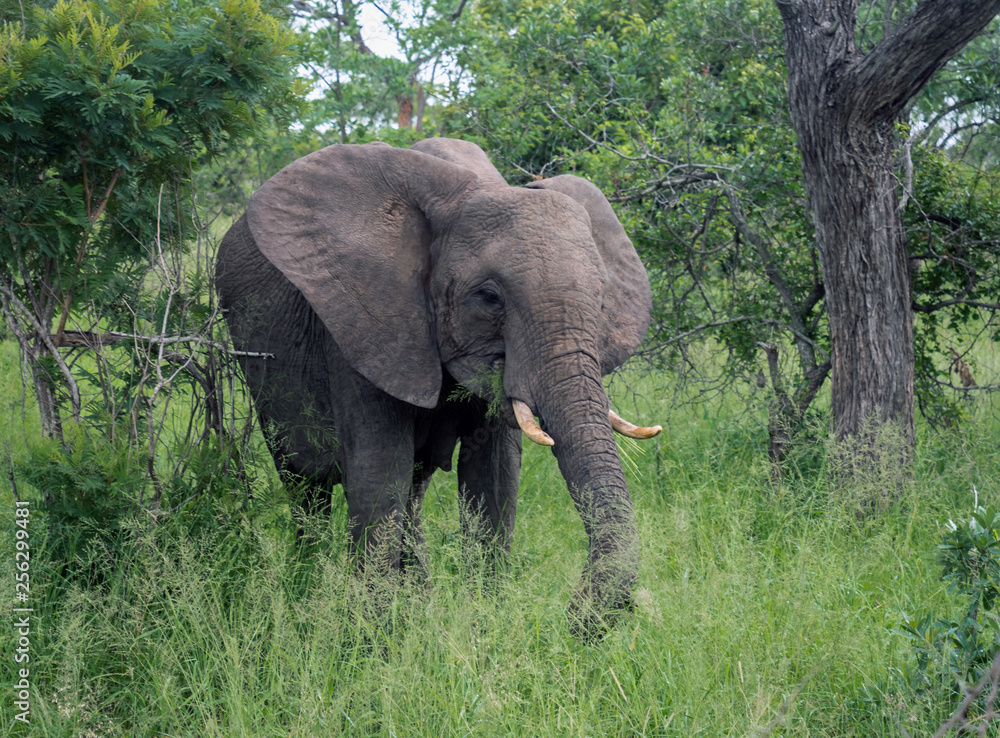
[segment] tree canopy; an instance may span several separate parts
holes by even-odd
[[[46,433],[58,433],[52,374],[69,387],[73,414],[79,416],[80,402],[72,376],[58,351],[70,312],[85,286],[87,301],[109,305],[136,280],[128,276],[136,264],[149,261],[151,244],[181,240],[189,216],[175,207],[174,196],[195,171],[228,142],[248,139],[273,115],[291,116],[298,88],[290,74],[294,37],[287,25],[265,11],[257,0],[224,0],[218,4],[178,0],[63,0],[35,5],[28,14],[6,12],[0,38],[0,226],[5,234],[0,245],[0,290],[7,319],[32,363]]]
[[[469,25],[476,41],[459,58],[471,80],[455,87],[440,130],[479,139],[517,181],[571,170],[595,180],[611,196],[654,277],[659,302],[648,352],[706,387],[714,385],[707,369],[721,365],[694,348],[721,344],[725,349],[724,369],[714,386],[738,377],[754,379],[771,393],[773,455],[780,458],[788,427],[801,424],[818,390],[833,373],[834,351],[830,330],[830,281],[816,228],[815,199],[803,177],[802,141],[790,112],[787,79],[795,83],[799,61],[787,55],[779,4],[748,1],[617,5],[613,3],[479,3]],[[901,319],[916,313],[915,338],[902,341],[916,353],[901,362],[916,367],[915,399],[933,422],[953,422],[960,415],[967,386],[955,390],[949,374],[957,355],[975,356],[974,341],[994,334],[997,289],[996,174],[985,152],[994,150],[996,38],[991,32],[965,47],[958,41],[946,46],[953,59],[937,58],[938,75],[922,75],[881,130],[889,157],[878,166],[899,204]],[[857,36],[855,57],[862,60],[879,50],[884,35],[905,32],[909,22],[927,23],[928,6],[870,3],[844,26]],[[863,371],[845,366],[838,376],[861,391],[874,387]],[[964,93],[960,101],[949,95],[947,80]],[[836,12],[858,13],[858,5],[845,6]],[[960,262],[948,257],[961,242]],[[985,7],[980,26],[993,14]]]
[[[573,171],[592,180],[607,193],[648,266],[656,297],[653,329],[640,355],[701,392],[750,390],[768,398],[773,458],[780,459],[836,368],[825,238],[816,228],[816,196],[803,175],[802,141],[787,91],[803,63],[788,47],[787,20],[798,4],[762,0],[611,3],[606,0],[441,2],[299,2],[273,8],[280,22],[247,1],[208,6],[191,1],[172,3],[169,29],[150,20],[153,8],[140,2],[83,3],[76,0],[38,12],[114,17],[113,8],[140,8],[146,20],[104,33],[103,71],[90,82],[63,74],[44,105],[83,105],[90,117],[107,114],[114,99],[129,112],[110,123],[97,117],[86,146],[58,127],[31,135],[65,136],[66,165],[38,188],[15,187],[10,202],[61,218],[49,232],[58,246],[58,270],[38,261],[32,273],[51,271],[56,302],[41,306],[40,322],[68,313],[53,306],[74,295],[69,274],[87,274],[92,295],[101,283],[90,257],[125,265],[128,249],[146,238],[160,190],[134,184],[166,182],[188,162],[223,153],[202,176],[201,198],[235,214],[250,190],[291,158],[329,143],[380,139],[402,146],[429,134],[471,138],[484,147],[512,183]],[[879,128],[887,158],[878,167],[899,208],[899,288],[913,284],[900,309],[913,324],[911,346],[912,397],[931,423],[952,424],[960,418],[969,395],[994,379],[976,382],[976,342],[996,338],[996,294],[1000,293],[996,143],[998,44],[992,25],[982,34],[971,28],[922,73]],[[911,47],[895,38],[915,19],[927,22],[934,3],[835,3],[851,63],[869,64],[892,43],[903,57]],[[291,130],[281,123],[251,148],[236,143],[292,100],[286,67],[295,55],[300,83],[313,87]],[[42,20],[19,20],[18,5],[9,5],[4,59],[34,53]],[[20,102],[0,133],[24,160],[34,143],[8,126],[27,126],[31,107]],[[374,52],[368,5],[398,45],[398,53]],[[31,222],[25,212],[5,220],[14,239],[42,238],[37,228],[18,232],[16,224]],[[158,214],[165,233],[180,228],[174,210]],[[10,284],[27,303],[27,284],[21,275]],[[112,216],[87,225],[104,204]],[[71,207],[59,204],[67,192],[78,193]],[[32,79],[47,67],[32,63]]]

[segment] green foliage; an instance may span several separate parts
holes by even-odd
[[[765,399],[776,411],[769,426],[772,440],[805,431],[812,404],[829,372],[830,345],[823,280],[801,176],[800,157],[788,115],[782,31],[775,3],[756,0],[735,2],[627,3],[581,0],[555,4],[528,0],[480,2],[463,22],[464,46],[455,59],[465,73],[446,91],[448,102],[434,117],[440,133],[477,140],[513,184],[569,171],[594,181],[608,196],[646,264],[654,290],[654,317],[646,354],[707,390],[731,388],[735,379],[757,378]],[[973,364],[985,338],[998,291],[996,182],[990,152],[996,114],[997,34],[988,33],[974,41],[916,100],[909,126],[900,132],[900,144],[911,136],[913,175],[905,215],[914,267],[914,301],[923,308],[916,327],[917,399],[924,414],[940,425],[959,420],[968,390],[953,391],[948,377],[952,348]],[[915,4],[904,2],[864,6],[858,22],[858,46],[871,49]],[[772,347],[778,358],[773,370],[764,347]],[[899,181],[908,179],[901,150]]]
[[[1000,590],[1000,511],[992,507],[988,508],[977,506],[970,519],[961,526],[949,520],[947,533],[939,546],[938,561],[944,571],[942,578],[949,583],[949,590],[971,601],[967,615],[975,620],[981,607],[987,611],[992,610]]]
[[[124,562],[107,558],[120,549],[136,524],[143,526],[161,516],[194,532],[217,522],[205,517],[205,506],[220,513],[237,509],[245,500],[240,492],[249,486],[230,449],[220,448],[218,439],[210,438],[185,460],[184,470],[170,477],[161,485],[136,458],[135,450],[124,437],[113,441],[77,426],[69,426],[63,440],[41,439],[30,443],[26,458],[13,464],[11,472],[17,480],[45,493],[34,509],[43,527],[46,555],[56,564],[59,586],[100,586]],[[175,446],[174,453],[185,450]],[[198,505],[185,504],[197,500]]]
[[[917,205],[906,210],[906,218],[917,319],[915,326],[916,359],[915,396],[924,416],[938,425],[955,425],[966,415],[970,390],[954,393],[947,390],[957,385],[956,356],[968,364],[973,375],[978,368],[976,358],[986,344],[1000,340],[1000,330],[991,326],[990,313],[1000,291],[1000,174],[995,168],[977,167],[953,160],[944,152],[923,147],[913,152],[915,172],[912,196]]]
[[[450,105],[436,115],[440,133],[478,140],[511,183],[571,172],[595,182],[608,197],[646,265],[654,293],[653,320],[645,357],[710,391],[733,386],[734,381],[759,375],[767,399],[776,409],[769,431],[791,437],[804,428],[810,405],[828,373],[829,342],[819,265],[802,187],[798,152],[788,118],[781,30],[773,2],[632,4],[585,0],[556,4],[526,1],[479,3],[465,25],[468,43],[457,59],[471,77],[450,88]],[[772,371],[761,346],[772,347],[779,359]]]
[[[62,0],[50,9],[36,6],[29,24],[7,23],[0,38],[0,152],[5,163],[2,172],[3,225],[17,253],[3,252],[4,263],[9,270],[18,260],[75,256],[85,232],[105,271],[138,250],[172,214],[158,210],[160,184],[172,184],[228,140],[243,139],[259,130],[267,116],[289,110],[293,101],[287,81],[291,35],[277,20],[263,13],[256,0],[231,0],[219,6],[177,2],[166,5],[145,0]],[[102,209],[112,218],[100,219]]]
[[[895,632],[910,641],[916,656],[916,669],[901,671],[904,685],[916,699],[931,702],[958,703],[964,696],[964,690],[981,679],[1000,652],[1000,622],[994,610],[1000,591],[1000,509],[977,505],[969,519],[958,522],[948,521],[945,534],[938,546],[938,562],[942,570],[941,579],[948,583],[948,590],[956,596],[964,611],[957,619],[929,614],[922,618],[912,618],[904,614],[902,628]],[[974,709],[982,712],[982,699]]]
[[[474,377],[468,381],[457,386],[448,397],[448,401],[464,402],[476,397],[486,401],[486,417],[491,418],[500,417],[507,403],[507,398],[503,383],[503,366],[494,369],[484,368],[480,369]]]
[[[24,17],[6,12],[0,35],[0,233],[0,285],[6,317],[32,367],[44,434],[59,435],[58,390],[69,383],[74,419],[80,418],[80,400],[68,369],[38,333],[49,331],[56,317],[55,341],[60,341],[72,307],[88,314],[79,321],[89,328],[110,317],[113,327],[134,331],[137,316],[129,310],[148,271],[193,231],[187,189],[192,173],[228,144],[256,135],[273,118],[288,120],[295,107],[297,86],[290,82],[293,35],[278,19],[264,12],[258,0],[224,0],[205,4],[191,0],[60,0],[34,5]]]
[[[300,51],[305,71],[313,86],[308,109],[300,118],[302,129],[298,135],[315,143],[365,143],[377,137],[393,145],[408,145],[419,139],[427,99],[436,90],[435,74],[448,67],[452,52],[462,40],[460,27],[453,16],[456,10],[455,3],[436,0],[391,0],[385,3],[370,3],[363,0],[321,0],[297,6],[303,21]],[[362,13],[366,6],[379,15],[382,35],[390,34],[395,43],[395,53],[386,53],[373,39],[374,31],[371,26],[362,26]]]
[[[786,735],[894,735],[896,716],[913,736],[933,733],[951,702],[925,706],[903,692],[908,710],[897,711],[899,687],[876,689],[914,661],[908,639],[895,632],[898,611],[952,611],[933,554],[942,535],[935,523],[966,498],[970,478],[991,489],[999,482],[995,422],[976,420],[977,435],[950,447],[940,435],[921,436],[914,480],[905,504],[890,509],[876,522],[860,521],[833,500],[821,475],[787,476],[775,484],[761,456],[760,415],[743,417],[732,399],[699,413],[665,400],[669,377],[653,376],[639,383],[641,409],[669,429],[634,457],[638,472],[628,471],[643,549],[635,612],[596,646],[579,643],[569,635],[565,610],[587,552],[587,538],[550,451],[529,445],[525,450],[516,537],[505,577],[486,588],[486,563],[463,548],[456,473],[437,473],[428,492],[424,518],[432,574],[427,586],[405,581],[386,595],[389,615],[377,619],[365,604],[370,592],[350,573],[343,502],[338,494],[332,518],[293,519],[280,486],[257,485],[245,508],[203,499],[172,514],[123,516],[115,534],[79,547],[72,568],[47,531],[50,519],[38,489],[18,475],[20,495],[32,501],[32,722],[25,735],[317,735],[360,732],[403,735],[697,735],[756,734],[774,725]],[[73,451],[94,488],[114,470],[113,452],[95,447]],[[0,489],[0,546],[14,542],[9,490]],[[5,409],[3,428],[16,427],[17,408]],[[15,663],[0,661],[0,678],[7,684]],[[11,720],[10,701],[0,704],[0,719]],[[93,579],[83,578],[80,561],[92,565]],[[0,648],[10,648],[10,630],[0,634]],[[299,526],[306,528],[304,545],[294,543]],[[50,459],[67,459],[52,446]]]
[[[103,582],[109,573],[101,552],[116,545],[121,535],[123,523],[137,512],[144,481],[142,471],[123,444],[111,444],[89,435],[79,428],[71,428],[62,443],[45,438],[32,444],[27,458],[13,467],[13,475],[45,492],[45,505],[36,507],[36,514],[44,510],[45,541],[60,577],[89,587]]]

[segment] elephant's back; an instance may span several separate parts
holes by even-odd
[[[244,215],[231,227],[220,244],[216,262],[216,285],[236,349],[247,352],[276,354],[271,358],[263,359],[264,364],[306,367],[312,363],[324,368],[322,343],[316,340],[326,338],[325,330],[303,296],[279,270],[270,263],[257,247]]]
[[[339,477],[335,461],[336,432],[331,399],[331,377],[326,355],[331,338],[318,317],[298,290],[259,250],[244,216],[231,227],[220,244],[216,262],[216,286],[235,349],[250,354],[238,356],[266,436],[279,468],[311,479],[325,486],[337,482]]]

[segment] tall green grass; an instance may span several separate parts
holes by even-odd
[[[603,640],[589,646],[570,637],[565,610],[586,558],[586,535],[548,449],[526,447],[513,555],[498,585],[484,587],[484,566],[462,549],[455,474],[438,473],[427,496],[425,525],[432,566],[430,583],[404,582],[393,593],[373,592],[349,573],[342,503],[329,520],[297,518],[272,474],[260,473],[247,508],[205,498],[155,522],[143,512],[124,516],[64,561],[37,491],[22,481],[19,492],[32,498],[32,713],[29,727],[16,723],[10,690],[0,700],[0,729],[24,736],[139,736],[746,735],[899,735],[897,719],[914,735],[932,732],[954,706],[917,703],[897,687],[900,672],[913,668],[912,648],[893,631],[906,614],[958,608],[940,581],[934,556],[943,521],[971,510],[973,484],[983,502],[1000,496],[997,422],[978,418],[944,436],[921,432],[914,473],[898,497],[879,514],[858,517],[856,499],[879,485],[878,477],[851,489],[827,472],[824,449],[801,448],[779,480],[766,464],[766,416],[758,408],[670,406],[658,379],[640,381],[642,422],[661,422],[667,430],[659,439],[624,448],[643,549],[635,610]],[[13,527],[11,490],[2,491],[0,597],[13,602]],[[5,400],[1,420],[15,457],[24,452],[19,403]],[[0,685],[14,684],[13,628],[0,627]],[[367,601],[384,595],[388,615],[374,615]],[[14,369],[6,353],[0,375],[6,382]]]

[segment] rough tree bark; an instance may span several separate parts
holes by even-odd
[[[905,107],[935,73],[1000,12],[1000,0],[924,0],[868,53],[857,50],[855,42],[859,0],[775,0],[783,20],[790,112],[803,162],[804,179],[815,223],[829,317],[832,352],[832,413],[837,437],[856,436],[867,418],[900,423],[912,446],[914,430],[914,352],[909,270],[893,163],[895,144],[894,127]]]

